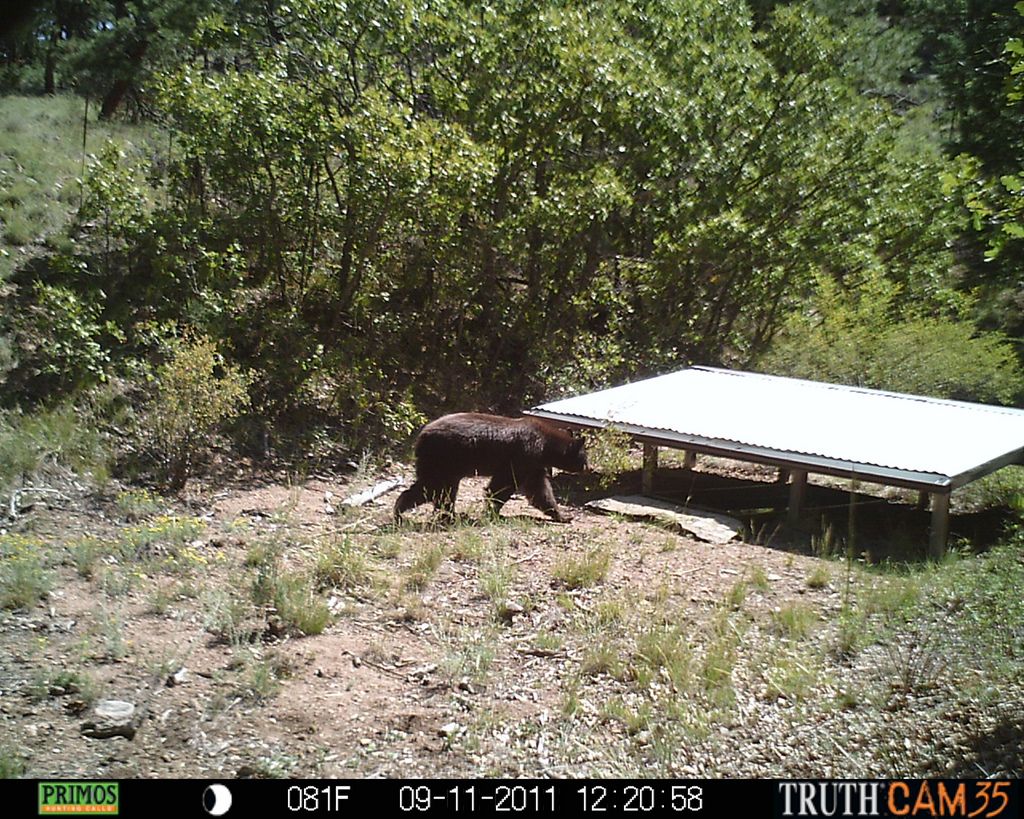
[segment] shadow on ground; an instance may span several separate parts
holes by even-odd
[[[887,560],[913,562],[926,558],[931,514],[907,500],[882,496],[883,487],[863,486],[856,491],[809,483],[801,522],[791,527],[786,521],[789,486],[776,480],[729,476],[707,471],[659,468],[655,476],[655,497],[684,506],[700,507],[734,516],[746,525],[745,540],[779,550],[826,555],[845,553],[852,534],[853,553],[874,562]],[[950,546],[968,542],[974,550],[983,550],[996,543],[1010,517],[1005,510],[994,509],[951,515]],[[602,484],[599,475],[558,475],[555,480],[556,492],[576,504],[616,494],[639,494],[641,482],[640,470],[620,474],[612,484]]]

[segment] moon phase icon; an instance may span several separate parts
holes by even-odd
[[[232,795],[227,786],[217,783],[207,787],[203,795],[203,806],[208,813],[213,816],[222,816],[228,812],[232,804]]]

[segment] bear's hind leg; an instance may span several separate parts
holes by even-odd
[[[495,517],[499,515],[501,508],[505,505],[515,492],[515,482],[512,470],[508,469],[496,473],[492,477],[485,490],[485,496],[489,513]]]
[[[459,479],[452,482],[448,482],[432,487],[427,490],[427,496],[434,503],[435,509],[439,511],[445,517],[454,519],[454,508],[459,486]]]

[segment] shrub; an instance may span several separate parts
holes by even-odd
[[[822,279],[808,311],[791,317],[758,368],[774,374],[952,399],[1009,404],[1024,390],[1024,382],[1013,347],[1003,334],[979,331],[970,321],[941,316],[898,315],[899,286],[879,278],[871,280],[857,291],[843,291],[829,279]]]
[[[101,305],[67,288],[37,282],[35,286],[35,314],[37,338],[45,340],[44,351],[36,365],[42,373],[66,385],[74,385],[89,380],[103,380],[111,360],[103,342],[105,335],[115,339],[118,334],[114,327],[101,321]]]
[[[55,465],[72,468],[81,475],[90,472],[96,480],[102,480],[108,473],[110,454],[106,440],[96,429],[96,420],[88,407],[78,407],[69,402],[50,409],[41,410],[33,414],[0,411],[0,493],[23,483],[34,481],[40,474],[49,470]]]
[[[146,450],[155,463],[158,478],[172,490],[181,489],[193,471],[197,459],[209,448],[210,438],[221,425],[239,415],[250,404],[247,390],[252,378],[236,367],[226,364],[213,341],[205,337],[172,340],[170,359],[158,369],[156,394],[143,415],[139,432]]]
[[[601,486],[609,486],[618,475],[633,468],[631,453],[632,438],[629,434],[613,427],[606,427],[600,430],[586,433],[586,442],[588,463],[592,470],[601,474]]]
[[[53,583],[52,573],[48,570],[44,544],[18,535],[9,534],[0,536],[0,608],[15,609],[30,609],[48,595]]]

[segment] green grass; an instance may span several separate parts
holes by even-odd
[[[331,620],[330,612],[325,602],[315,591],[310,577],[304,573],[281,571],[276,576],[274,595],[274,604],[277,614],[285,626],[290,630],[303,635],[314,635],[322,633]]]
[[[88,705],[94,702],[99,694],[100,688],[95,678],[88,672],[63,668],[58,670],[50,668],[38,670],[33,676],[28,691],[29,696],[33,701],[39,702],[50,696],[75,695],[78,700]]]
[[[481,560],[479,579],[480,590],[492,603],[492,616],[499,621],[510,622],[511,618],[508,607],[512,585],[516,575],[516,567],[507,557],[504,544],[496,544]]]
[[[284,660],[273,654],[265,657],[253,656],[244,659],[241,665],[242,673],[235,689],[236,694],[254,702],[261,703],[273,698],[280,691],[283,680],[290,676],[290,668]]]
[[[607,638],[599,638],[597,642],[593,643],[585,652],[580,665],[580,673],[584,676],[609,676],[620,680],[624,675],[624,665],[620,646]]]
[[[96,566],[99,560],[111,552],[111,547],[106,543],[98,538],[91,536],[85,536],[74,541],[68,545],[69,559],[79,576],[85,579],[92,579],[96,572]]]
[[[739,580],[734,583],[730,588],[726,596],[726,605],[732,610],[738,610],[742,608],[746,598],[748,587],[747,581]]]
[[[232,589],[213,588],[207,590],[201,595],[200,602],[204,628],[217,639],[229,644],[238,644],[250,640],[263,625],[251,600]],[[161,604],[157,602],[154,607]]]
[[[554,577],[571,589],[579,589],[593,586],[605,579],[610,565],[610,553],[604,548],[595,548],[589,550],[581,556],[567,555],[558,561],[553,570]]]
[[[330,609],[316,590],[321,586],[315,569],[313,573],[287,569],[282,562],[283,545],[274,539],[251,546],[246,555],[245,565],[255,570],[250,589],[250,601],[269,617],[276,617],[279,625],[290,632],[302,635],[315,635],[321,633],[331,621]],[[225,601],[226,605],[215,605],[213,612],[219,612],[229,629],[233,624],[237,610],[245,607],[230,598]]]
[[[626,618],[627,612],[627,605],[622,599],[606,599],[599,602],[595,609],[595,624],[599,627],[613,626],[623,622]]]
[[[128,655],[130,647],[126,635],[126,626],[123,615],[118,611],[112,611],[101,605],[96,611],[93,620],[93,628],[102,645],[102,651],[96,658],[104,661],[117,662],[123,659]]]
[[[818,682],[818,669],[813,658],[791,652],[776,646],[770,654],[771,659],[766,662],[765,676],[767,697],[771,700],[785,699],[792,701],[808,700]]]
[[[0,745],[0,779],[11,779],[23,777],[27,771],[25,760],[19,751],[15,748],[6,744]]]
[[[207,560],[189,545],[205,531],[205,523],[198,518],[161,515],[140,524],[127,527],[122,530],[119,548],[123,556],[142,561],[157,561],[161,567],[179,573],[187,573],[198,566],[204,565]]]
[[[766,570],[761,566],[754,565],[748,569],[747,576],[751,587],[758,591],[763,593],[770,588],[770,582]]]
[[[498,651],[497,635],[493,630],[485,628],[459,628],[449,627],[441,631],[445,652],[440,665],[441,670],[449,680],[458,680],[466,678],[481,684],[485,682]]]
[[[608,702],[602,707],[601,714],[607,720],[613,720],[622,724],[628,734],[635,735],[647,730],[657,718],[654,706],[648,701],[641,701],[637,703],[629,703],[620,698]]]
[[[819,589],[827,587],[832,579],[831,574],[826,565],[820,563],[807,574],[806,583],[809,589]]]
[[[659,674],[671,682],[675,690],[681,692],[689,689],[694,666],[693,649],[687,637],[679,627],[674,626],[651,627],[638,636],[633,657],[633,667],[638,683],[645,686]]]
[[[279,539],[272,537],[255,541],[248,546],[244,562],[246,567],[259,569],[274,564],[280,557],[283,551],[283,546]]]
[[[130,489],[120,492],[115,499],[115,505],[127,521],[136,521],[144,519],[156,514],[164,508],[165,504],[164,500],[158,495],[144,488]]]
[[[339,539],[333,539],[319,549],[313,573],[314,579],[319,588],[332,588],[348,591],[368,586],[374,578],[365,551],[350,538],[346,536]]]
[[[556,652],[561,650],[564,646],[564,639],[559,635],[543,629],[535,634],[533,638],[533,644],[536,649],[545,652]]]
[[[407,591],[421,591],[425,588],[436,573],[445,555],[445,548],[439,544],[434,544],[421,550],[412,563],[405,571],[402,582],[402,590]]]
[[[450,556],[453,560],[474,563],[480,562],[486,551],[486,542],[479,529],[470,527],[456,527],[454,541],[449,551]]]
[[[791,603],[783,606],[777,611],[773,612],[772,619],[772,628],[777,634],[790,640],[797,641],[805,639],[810,633],[812,627],[818,618],[816,611],[807,605],[800,603]]]

